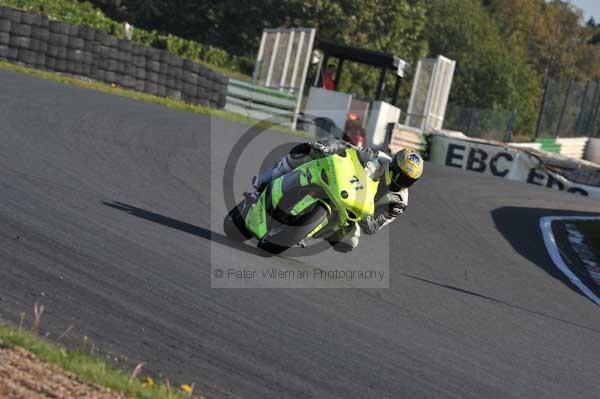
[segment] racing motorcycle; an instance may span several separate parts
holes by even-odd
[[[346,230],[354,223],[374,214],[374,201],[378,186],[379,179],[383,173],[383,167],[371,151],[349,145],[341,155],[333,154],[304,163],[291,172],[271,181],[255,200],[248,197],[231,210],[224,220],[224,231],[227,236],[233,239],[244,241],[253,237],[258,240],[257,246],[273,254],[278,254],[295,245],[305,246],[309,239],[323,239]]]

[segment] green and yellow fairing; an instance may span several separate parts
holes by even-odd
[[[325,199],[308,194],[298,201],[287,211],[294,216],[299,215],[305,210],[318,201],[324,204],[329,211],[330,216],[335,213],[339,217],[334,220],[327,220],[312,231],[307,237],[312,237],[326,225],[333,222],[337,225],[328,227],[334,231],[351,223],[359,221],[374,214],[374,201],[378,186],[378,181],[373,178],[376,161],[366,161],[365,166],[361,162],[358,151],[354,149],[346,149],[346,156],[332,155],[301,164],[295,171],[299,172],[299,187],[306,187],[310,185],[319,186],[326,195]],[[284,176],[274,180],[270,187],[270,196],[266,195],[267,190],[263,191],[257,202],[252,205],[245,219],[246,228],[260,240],[268,233],[267,208],[276,209],[285,193],[282,189]],[[266,204],[267,198],[270,198],[271,204]]]

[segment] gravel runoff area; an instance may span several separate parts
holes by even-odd
[[[117,399],[126,397],[105,387],[88,383],[76,376],[58,367],[45,362],[21,348],[9,348],[0,341],[0,398],[15,399],[43,399],[48,398],[69,399],[73,398],[98,399]]]

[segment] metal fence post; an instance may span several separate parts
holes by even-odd
[[[286,81],[288,73],[290,57],[291,57],[291,51],[293,46],[294,38],[295,31],[293,29],[288,36],[287,48],[286,49],[284,63],[281,76],[279,86],[280,84],[280,90],[286,86]]]
[[[476,113],[476,109],[474,108],[466,108],[470,110],[469,115],[469,121],[467,127],[467,134],[471,132],[472,131],[472,127],[475,117]]]
[[[264,49],[267,37],[267,33],[263,32],[261,39],[261,41],[258,54],[253,73],[253,79],[252,83],[257,84],[258,77],[260,72],[260,69],[262,64],[264,53]]]
[[[538,137],[542,119],[544,114],[544,108],[546,103],[548,92],[550,81],[551,80],[546,80],[544,91],[544,93],[540,107],[540,109],[537,120],[535,133],[534,140],[535,141]]]
[[[265,82],[265,86],[267,87],[271,86],[271,81],[273,73],[273,70],[275,66],[275,62],[279,48],[279,44],[280,40],[281,32],[277,31],[275,35],[275,39],[274,46],[272,50],[270,63]]]
[[[573,82],[574,81],[570,80],[568,86],[567,91],[563,105],[558,122],[555,133],[555,138],[559,136],[560,132],[560,129],[563,121],[564,115],[568,102]]]
[[[600,81],[596,81],[596,88],[592,102],[592,108],[591,115],[588,121],[586,129],[591,137],[593,133],[592,130],[594,127],[595,122],[597,118],[598,112],[600,105]],[[593,135],[596,136],[596,134]]]
[[[337,65],[334,83],[334,90],[338,90],[339,84],[341,77],[343,67],[344,63],[344,59],[342,58],[340,58]]]
[[[503,142],[507,143],[511,141],[514,128],[516,121],[516,114],[517,116],[516,110],[513,110],[513,111],[507,125]]]
[[[600,105],[600,81],[596,81],[596,89],[592,98],[590,113],[590,115],[587,119],[585,126],[586,135],[591,138],[594,134],[592,131],[596,117],[598,113],[598,108]]]
[[[386,73],[387,69],[384,67],[382,67],[380,72],[380,76],[378,82],[375,95],[375,100],[378,101],[380,100],[383,93],[383,90],[385,82]]]
[[[313,28],[308,30],[309,34],[307,46],[307,55],[302,72],[302,76],[299,88],[297,94],[297,101],[292,122],[292,129],[296,129],[298,118],[303,97],[306,80],[307,73],[310,63],[315,39],[316,29]],[[301,36],[301,40],[303,40],[303,36]],[[294,80],[295,83],[295,77]]]
[[[582,99],[579,110],[576,122],[575,129],[576,136],[582,135],[581,134],[581,127],[582,121],[584,117],[586,101],[587,101],[588,92],[590,84],[590,81],[587,81]]]

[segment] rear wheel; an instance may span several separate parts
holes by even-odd
[[[258,247],[272,254],[278,254],[288,249],[307,237],[314,229],[328,217],[328,211],[324,204],[317,202],[312,208],[283,224],[279,222],[275,222],[273,226],[264,238],[259,241]]]
[[[251,238],[251,234],[246,230],[243,214],[243,209],[245,204],[245,200],[244,200],[231,210],[225,218],[223,224],[223,229],[226,236],[233,240],[241,242],[245,241]]]

